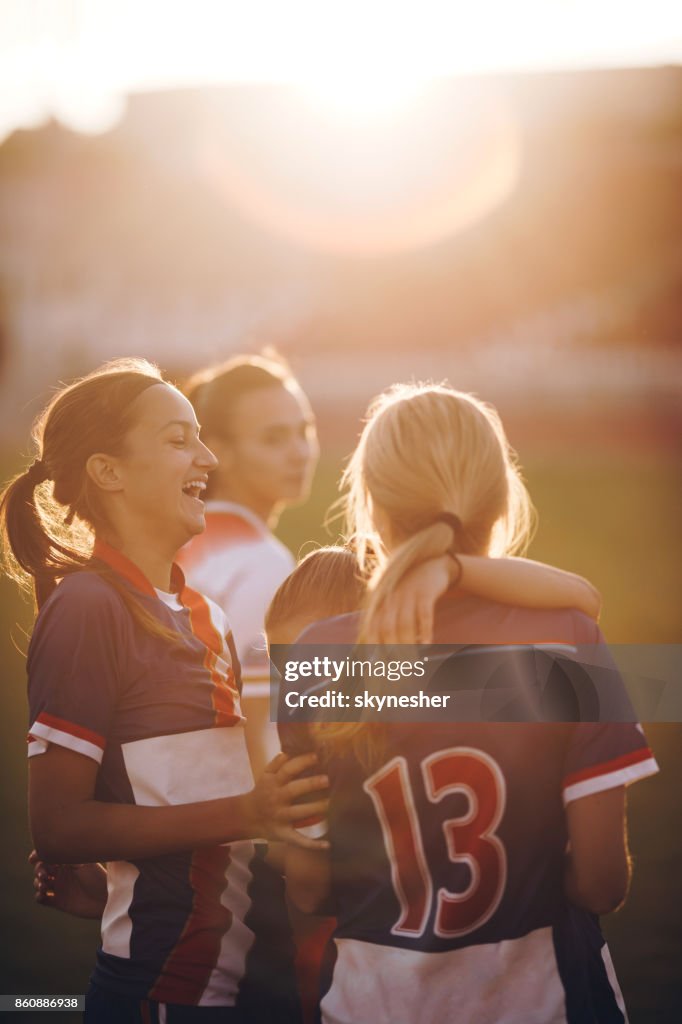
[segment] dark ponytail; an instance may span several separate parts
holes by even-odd
[[[117,455],[124,449],[126,435],[135,422],[133,403],[147,388],[164,382],[158,368],[144,360],[127,359],[111,362],[57,393],[37,420],[33,429],[33,438],[39,454],[30,466],[11,480],[0,496],[0,537],[4,567],[7,573],[24,588],[33,591],[37,607],[41,607],[62,578],[88,565],[115,588],[137,622],[148,631],[176,641],[177,636],[144,608],[118,574],[99,562],[91,561],[95,530],[106,523],[96,490],[86,471],[87,458],[99,451]]]

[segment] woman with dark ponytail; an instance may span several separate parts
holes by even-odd
[[[204,529],[203,491],[217,460],[201,440],[192,405],[143,360],[118,360],[57,393],[34,426],[34,462],[7,486],[0,500],[0,522],[7,569],[22,585],[32,586],[39,611],[28,654],[30,725],[30,819],[38,855],[46,862],[108,862],[108,898],[102,922],[102,944],[86,1003],[87,1021],[298,1021],[281,878],[270,871],[263,857],[263,836],[310,845],[293,827],[293,821],[324,806],[314,793],[325,785],[325,777],[297,778],[315,763],[314,757],[277,758],[254,785],[243,736],[239,664],[222,610],[188,586],[173,559],[178,548]],[[281,932],[272,935],[273,906],[280,905]],[[261,918],[264,905],[271,934],[263,934]],[[308,807],[291,805],[302,796]]]

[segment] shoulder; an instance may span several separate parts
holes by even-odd
[[[234,516],[226,517],[238,524],[244,522],[245,532],[234,532],[225,524],[220,525],[227,528],[227,532],[215,527],[209,527],[206,533],[194,539],[183,549],[179,561],[188,576],[205,571],[217,577],[239,573],[249,568],[261,572],[271,570],[281,573],[282,578],[294,569],[295,561],[290,550],[275,536],[264,529],[260,530]]]
[[[74,612],[80,615],[90,615],[94,612],[99,612],[104,609],[117,610],[124,609],[123,600],[112,585],[95,571],[84,570],[67,575],[57,586],[41,610],[39,618],[57,614],[64,615]]]
[[[514,606],[477,598],[452,599],[447,596],[439,603],[436,619],[436,642],[502,643],[547,643],[588,644],[601,642],[602,638],[598,625],[581,611],[572,608],[556,609],[539,609]]]
[[[87,634],[91,636],[111,637],[114,633],[118,635],[130,616],[123,599],[116,589],[96,572],[87,569],[66,576],[58,585],[40,610],[34,626],[30,647],[35,649],[41,639],[47,637],[54,641],[57,637],[62,645],[68,645],[76,635]]]
[[[278,539],[268,534],[253,542],[231,550],[216,558],[213,564],[215,584],[222,592],[227,588],[249,593],[264,593],[269,601],[277,588],[293,570],[295,563],[292,553]]]
[[[360,613],[355,612],[320,620],[307,627],[295,642],[299,644],[334,643],[354,643],[357,637],[360,617]]]
[[[38,660],[68,657],[85,647],[102,650],[113,649],[127,634],[127,624],[130,620],[130,615],[121,596],[114,587],[94,571],[85,570],[71,574],[63,579],[41,609],[34,626],[29,649],[29,666]]]

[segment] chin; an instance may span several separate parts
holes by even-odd
[[[310,492],[310,487],[308,486],[294,488],[287,497],[283,499],[287,506],[296,506],[305,502],[309,498]]]
[[[182,546],[187,543],[191,538],[200,534],[205,531],[206,525],[205,517],[203,514],[192,519],[184,520],[182,524],[184,536],[183,540],[180,542]]]

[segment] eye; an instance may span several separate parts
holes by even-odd
[[[173,446],[180,448],[184,448],[186,445],[186,439],[183,437],[172,438],[170,442]]]
[[[276,433],[265,434],[264,441],[267,445],[274,446],[283,444],[287,441],[286,435],[279,431]]]

